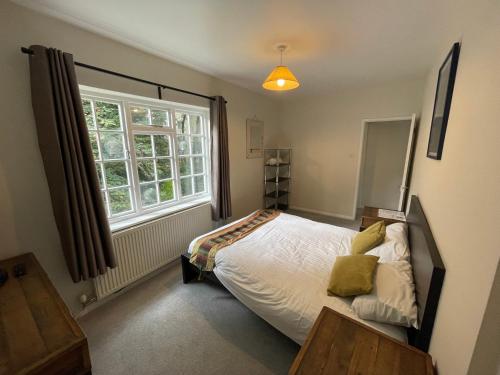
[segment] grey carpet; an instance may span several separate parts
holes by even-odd
[[[182,283],[180,264],[177,262],[163,272],[112,300],[80,319],[80,323],[88,338],[94,375],[135,374],[286,374],[300,347],[254,314],[221,287],[207,282]]]
[[[176,262],[157,275],[131,288],[78,320],[88,338],[94,375],[135,374],[276,374],[286,374],[299,349],[298,345],[275,329],[248,309],[223,288],[208,282],[194,282],[184,285],[182,281],[180,263]],[[339,225],[341,220],[294,212],[302,216]],[[355,223],[345,221],[343,226],[355,227]]]

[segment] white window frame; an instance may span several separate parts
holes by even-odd
[[[130,179],[132,212],[130,211],[111,216],[106,206],[109,224],[118,223],[143,216],[148,219],[157,217],[153,213],[159,212],[159,217],[177,206],[184,208],[189,207],[189,203],[197,204],[201,201],[209,201],[211,196],[211,181],[209,108],[202,107],[144,97],[101,89],[83,85],[79,85],[82,99],[102,100],[118,104],[120,108],[120,115],[122,123],[125,142],[126,163]],[[158,204],[143,207],[141,198],[139,178],[137,168],[137,159],[134,147],[134,134],[161,135],[170,135],[170,157],[172,161],[172,176],[174,196],[174,200],[163,203],[159,202],[160,197],[157,189]],[[180,192],[179,160],[175,116],[176,112],[200,116],[202,120],[202,132],[205,179],[205,192],[194,193],[194,183],[192,187],[193,194],[182,198]],[[139,106],[167,111],[169,127],[139,125],[133,125],[130,106]],[[155,184],[158,184],[157,173],[155,172]],[[154,152],[151,160],[157,160]],[[191,176],[193,176],[193,166],[191,162]],[[192,159],[192,154],[187,155]]]

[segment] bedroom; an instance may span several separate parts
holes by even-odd
[[[499,252],[496,237],[500,224],[498,131],[500,74],[497,63],[499,56],[499,5],[497,1],[443,1],[359,3],[295,2],[131,2],[18,1],[0,2],[2,102],[4,110],[0,140],[0,216],[1,260],[32,251],[87,337],[93,373],[107,373],[287,373],[301,346],[239,301],[233,294],[209,281],[183,283],[180,257],[194,238],[224,223],[212,223],[208,194],[179,205],[166,205],[159,217],[147,209],[128,221],[110,220],[115,257],[131,248],[144,270],[110,284],[109,276],[127,268],[119,265],[100,277],[74,283],[61,244],[66,233],[60,230],[55,217],[53,191],[43,160],[30,65],[36,55],[22,54],[20,48],[41,45],[71,53],[75,61],[207,96],[223,96],[226,101],[232,216],[224,224],[243,218],[263,206],[264,157],[247,158],[247,120],[263,124],[264,148],[291,148],[289,211],[284,213],[359,231],[357,196],[362,165],[365,122],[416,116],[417,129],[405,203],[417,195],[446,270],[428,351],[439,374],[495,374],[498,367]],[[105,95],[107,101],[146,110],[183,111],[203,120],[205,128],[181,136],[201,139],[203,151],[208,149],[211,100],[163,88],[161,101],[155,86],[75,66],[82,97],[94,104]],[[439,70],[455,42],[461,45],[441,161],[427,156]],[[281,92],[266,91],[261,84],[280,60],[277,44],[289,45],[282,58],[301,84],[297,89]],[[198,179],[193,171],[191,188],[201,185],[206,192],[214,176],[207,152]],[[129,205],[136,207],[141,200],[141,191],[133,192]],[[129,118],[141,113],[131,111],[121,117],[122,130]],[[162,180],[156,172],[157,187],[168,186],[168,177]],[[192,349],[216,359],[193,358]],[[11,268],[7,284],[17,280]],[[140,233],[134,242],[124,234]],[[179,15],[163,23],[164,14]],[[144,240],[153,238],[163,241],[156,245]],[[327,284],[333,264],[329,264],[326,279]],[[144,165],[152,159],[144,153]],[[175,230],[162,237],[156,233]],[[183,26],[189,15],[189,29]]]

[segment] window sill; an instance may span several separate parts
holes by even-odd
[[[160,218],[166,216],[198,206],[210,203],[211,199],[210,197],[204,197],[199,199],[191,201],[177,205],[153,212],[145,214],[131,218],[122,220],[118,222],[110,223],[110,229],[112,233],[115,233],[129,228],[135,226],[149,222]]]

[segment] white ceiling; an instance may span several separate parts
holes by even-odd
[[[460,22],[457,16],[466,0],[276,0],[98,0],[14,0],[15,2],[49,14],[98,33],[253,90],[263,92],[261,82],[280,59],[273,46],[282,42],[290,44],[291,48],[284,60],[301,82],[298,92],[307,94],[324,92],[333,88],[380,82],[424,74],[436,60],[442,38],[454,28],[458,30]],[[442,25],[446,18],[446,30]]]

